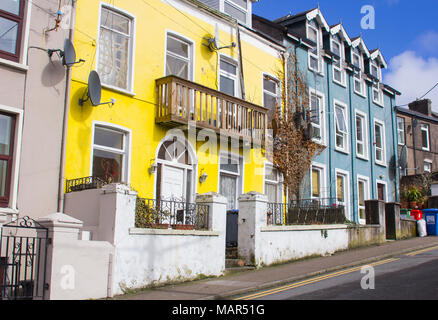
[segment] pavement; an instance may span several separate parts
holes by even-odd
[[[365,264],[417,250],[438,246],[438,236],[422,237],[413,238],[405,240],[389,241],[378,245],[348,250],[336,253],[330,256],[312,258],[259,269],[236,272],[219,277],[148,289],[135,293],[118,296],[113,298],[119,300],[227,300],[234,296],[287,284],[293,282],[325,273]]]

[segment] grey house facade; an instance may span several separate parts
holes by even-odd
[[[66,98],[68,73],[63,65],[58,51],[49,56],[47,49],[62,50],[64,46],[64,41],[72,36],[69,27],[62,24],[64,18],[71,19],[70,15],[74,10],[64,10],[75,2],[52,0],[36,2],[21,0],[1,0],[0,5],[0,86],[0,222],[9,220],[16,215],[38,217],[50,213],[57,212],[60,176],[60,164],[66,105]],[[58,15],[59,8],[65,11]]]

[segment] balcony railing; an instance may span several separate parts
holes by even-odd
[[[190,122],[195,122],[197,127],[211,129],[218,133],[226,134],[240,139],[257,143],[263,143],[266,134],[268,115],[268,109],[189,81],[173,76],[169,76],[156,80],[158,103],[156,122],[168,126],[175,126],[187,124]]]
[[[177,229],[209,230],[208,222],[209,216],[209,206],[200,204],[190,203],[184,201],[164,200],[160,200],[137,198],[136,209],[136,220],[135,225],[139,228],[168,229],[168,228]]]
[[[65,193],[67,193],[91,189],[96,189],[100,188],[109,182],[106,182],[104,178],[94,176],[90,176],[88,177],[84,177],[75,179],[67,180],[66,181],[66,186]]]
[[[268,203],[268,209],[267,213],[268,217],[268,225],[309,225],[332,224],[342,224],[346,222],[344,206],[337,205],[335,199],[306,199],[302,200],[292,201],[288,203]]]

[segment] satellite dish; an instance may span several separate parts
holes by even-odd
[[[62,57],[63,59],[62,58],[63,65],[67,66],[71,66],[75,64],[76,62],[76,53],[73,45],[69,39],[66,39],[64,43],[64,49]]]
[[[57,52],[62,59],[62,64],[65,66],[69,67],[73,66],[73,65],[81,62],[85,62],[85,60],[81,59],[78,61],[76,61],[76,54],[75,49],[72,43],[69,39],[65,39],[64,44],[64,48],[63,50],[57,49],[51,49],[47,50],[49,57],[52,57],[53,53]]]
[[[100,103],[101,99],[101,83],[99,75],[96,71],[95,72],[94,70],[90,72],[88,79],[88,85],[86,93],[86,97],[84,100],[84,97],[80,99],[79,100],[79,105],[82,106],[86,101],[90,100],[93,106],[97,106],[110,103],[114,105],[116,100],[112,98],[110,102]]]
[[[402,148],[400,155],[399,162],[399,166],[401,170],[405,170],[407,166],[407,147],[405,144]]]
[[[217,23],[215,26],[215,35],[214,37],[210,37],[204,38],[208,43],[203,45],[207,46],[210,50],[210,51],[214,52],[225,48],[236,47],[236,43],[232,42],[232,44],[228,46],[226,46],[220,47],[219,44],[220,40],[219,39],[219,29]]]

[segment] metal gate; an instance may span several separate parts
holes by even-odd
[[[32,219],[26,216],[6,224],[1,227],[0,249],[0,300],[23,300],[44,299],[44,295],[46,288],[46,267],[47,247],[49,243],[48,233],[48,229],[44,227]]]

